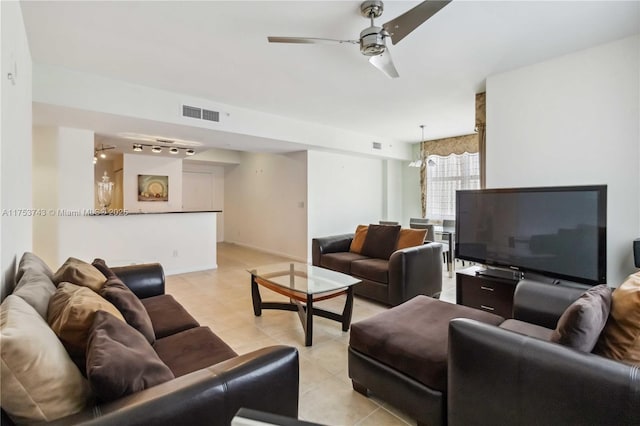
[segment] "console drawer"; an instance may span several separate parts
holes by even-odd
[[[509,281],[475,276],[463,271],[457,273],[457,303],[463,305],[493,313],[508,318],[512,318],[513,302],[513,296],[517,281]]]

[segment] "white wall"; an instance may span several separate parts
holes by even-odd
[[[307,257],[311,259],[311,239],[318,237],[322,237],[345,233],[353,233],[358,224],[378,223],[383,217],[385,209],[384,205],[385,179],[383,172],[383,160],[329,152],[317,151],[308,151],[308,246]]]
[[[487,187],[534,186],[608,184],[607,243],[607,272],[609,285],[618,286],[626,276],[634,270],[631,251],[633,239],[640,236],[640,174],[638,165],[640,156],[640,37],[636,36],[487,78]]]
[[[20,6],[18,2],[1,1],[0,6],[1,70],[0,79],[1,112],[0,179],[0,208],[3,213],[0,217],[0,265],[1,271],[0,300],[14,287],[15,270],[17,263],[24,252],[32,250],[32,217],[3,214],[14,209],[30,209],[32,205],[31,172],[32,138],[31,132],[32,120],[32,61]],[[16,74],[15,85],[7,77],[8,73]]]
[[[398,160],[383,160],[383,176],[383,215],[380,219],[399,222],[401,224],[406,221],[408,224],[408,218],[405,218],[403,212],[403,168],[406,167],[407,162]]]
[[[284,154],[260,154],[244,152],[240,165],[227,167],[224,181],[225,241],[231,242],[290,257],[302,261],[307,260],[307,152],[299,152]]]
[[[133,212],[182,211],[182,159],[146,155],[124,154],[123,165],[123,203],[124,209]],[[138,175],[151,175],[168,176],[168,201],[138,202]]]

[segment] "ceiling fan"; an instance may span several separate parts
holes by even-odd
[[[268,36],[268,42],[275,43],[313,44],[321,43],[360,44],[360,50],[363,55],[370,57],[369,62],[391,78],[397,78],[399,75],[393,63],[386,45],[386,39],[390,38],[393,45],[398,43],[419,26],[448,4],[452,0],[430,0],[424,1],[405,13],[386,23],[381,27],[374,26],[374,19],[381,16],[383,11],[383,2],[379,0],[369,0],[362,3],[360,7],[361,14],[366,18],[370,19],[370,26],[361,31],[359,40],[344,40],[324,38],[304,37],[280,37]]]

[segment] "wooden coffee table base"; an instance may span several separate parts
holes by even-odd
[[[290,291],[282,287],[274,285],[253,275],[251,276],[251,284],[253,307],[255,316],[261,316],[263,309],[272,309],[293,311],[297,311],[305,333],[305,346],[311,346],[313,335],[313,317],[314,315],[341,322],[343,331],[349,330],[352,315],[353,305],[353,286],[334,292],[315,295],[303,293],[292,290]],[[344,294],[347,296],[344,308],[342,314],[324,310],[319,308],[315,308],[312,303],[333,298]],[[268,302],[263,302],[259,290],[259,285],[263,286],[273,291],[290,298],[290,303]]]

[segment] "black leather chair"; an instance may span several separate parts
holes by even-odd
[[[448,386],[448,424],[458,426],[474,424],[511,425],[640,425],[640,368],[608,359],[589,353],[580,352],[563,346],[471,320],[455,319],[449,323]],[[549,328],[555,328],[558,319],[567,306],[581,294],[583,290],[525,281],[519,284],[515,294],[514,318]]]

